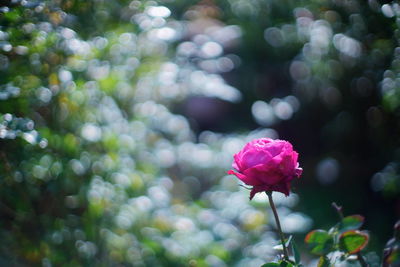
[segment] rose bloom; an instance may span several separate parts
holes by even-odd
[[[298,158],[298,153],[294,151],[292,146],[289,142],[282,140],[275,140],[268,138],[260,138],[247,143],[241,151],[234,155],[234,161],[232,165],[237,171],[232,170],[228,171],[228,174],[234,174],[247,185],[253,186],[250,195],[250,199],[252,199],[256,193],[266,191],[274,191],[281,192],[288,196],[290,192],[290,182],[295,178],[300,177],[303,169],[299,167]]]

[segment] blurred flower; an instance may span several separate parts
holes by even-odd
[[[264,191],[275,191],[284,193],[285,195],[289,195],[290,191],[290,182],[296,177],[300,177],[302,171],[297,161],[298,157],[298,153],[294,151],[292,146],[289,142],[281,140],[274,140],[267,138],[260,138],[247,143],[241,151],[234,155],[234,161],[232,165],[238,172],[232,170],[228,171],[228,174],[233,174],[246,184],[253,186],[252,190],[250,194],[250,199],[252,199],[256,193]]]

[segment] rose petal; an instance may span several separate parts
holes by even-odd
[[[232,167],[237,170],[240,171],[242,170],[241,165],[241,159],[239,155],[239,153],[238,153],[234,155],[234,160],[232,164]]]
[[[292,155],[283,155],[278,161],[274,161],[276,162],[279,169],[283,174],[288,176],[293,175],[294,175],[296,165],[294,164],[292,159]],[[280,163],[279,161],[280,159]]]
[[[272,157],[270,153],[266,150],[262,150],[250,149],[249,150],[243,153],[242,156],[241,163],[241,167],[240,171],[244,171],[247,169],[260,164],[268,164]]]
[[[294,151],[292,151],[292,157],[293,165],[297,167],[298,167],[299,163],[298,165],[298,153]]]
[[[290,193],[290,184],[289,182],[286,182],[282,183],[274,185],[272,190],[275,191],[281,192],[282,193],[286,195],[287,197]]]
[[[272,156],[273,157],[277,156],[277,155],[281,154],[282,151],[287,144],[288,142],[280,140],[275,140],[275,141],[268,144],[264,149],[267,149]]]
[[[295,174],[298,179],[301,175],[303,171],[303,169],[298,167],[295,169]]]
[[[250,194],[250,200],[253,198],[256,193],[268,191],[273,191],[280,192],[286,195],[287,197],[290,193],[290,183],[279,183],[281,184],[269,185],[264,185],[254,186],[251,191]]]
[[[253,167],[245,170],[243,173],[245,176],[251,178],[254,182],[255,180],[254,185],[261,185],[263,184],[268,185],[272,185],[276,183],[278,183],[282,180],[286,178],[287,177],[281,174],[282,173],[277,172],[276,167],[272,165],[268,165],[260,164],[258,165]]]
[[[252,179],[252,178],[238,172],[232,171],[234,170],[230,170],[226,173],[231,174],[235,175],[238,178],[245,183],[245,184],[255,186],[253,185],[258,184],[257,181],[257,180]]]

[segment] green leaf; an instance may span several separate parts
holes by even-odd
[[[291,263],[286,261],[282,261],[279,266],[282,267],[293,267],[295,266]]]
[[[330,267],[330,263],[329,259],[325,256],[321,256],[319,259],[319,261],[317,267]]]
[[[384,259],[384,263],[391,266],[399,266],[400,264],[400,251],[398,250],[399,249],[394,248],[390,249]]]
[[[296,264],[300,264],[301,260],[300,254],[298,250],[296,245],[295,244],[293,240],[291,243],[291,247],[292,253],[294,257],[295,262]]]
[[[269,263],[267,263],[261,266],[262,267],[294,267],[294,265],[290,262],[283,260],[278,263],[273,262]]]
[[[351,231],[347,231],[340,235],[339,240],[339,245],[342,250],[350,254],[354,254],[360,251],[367,245],[369,240],[369,236],[367,233],[356,230],[349,230]]]
[[[323,255],[325,255],[330,252],[331,249],[333,245],[333,239],[332,237],[327,231],[323,230],[313,230],[306,235],[305,241],[311,250],[311,253],[322,256]]]
[[[364,217],[360,215],[350,215],[352,216],[348,216],[342,219],[340,223],[339,228],[340,233],[343,233],[350,230],[358,230],[362,225],[364,221]]]

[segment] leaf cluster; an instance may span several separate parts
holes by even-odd
[[[305,242],[309,248],[311,253],[320,257],[319,260],[318,266],[322,267],[327,266],[334,266],[336,262],[342,262],[351,263],[357,260],[360,262],[362,266],[372,266],[374,263],[367,263],[361,253],[367,245],[369,241],[369,234],[361,229],[365,219],[363,216],[357,214],[344,217],[340,208],[335,204],[333,204],[340,216],[340,220],[328,230],[318,229],[312,231],[307,234],[305,238]]]

